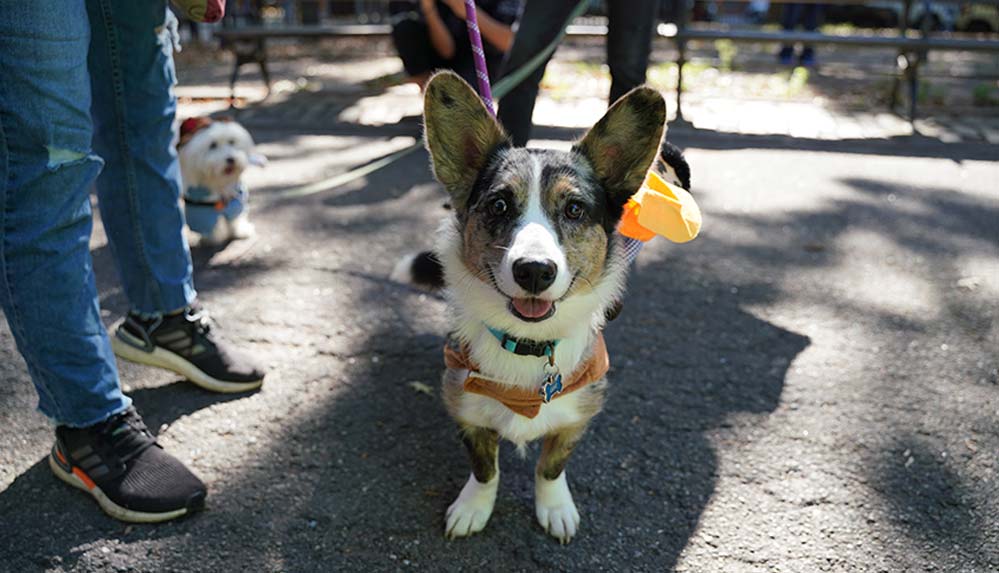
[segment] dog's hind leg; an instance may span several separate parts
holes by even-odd
[[[535,496],[536,516],[540,525],[551,535],[556,538],[563,544],[568,543],[576,533],[580,522],[580,517],[568,486],[565,467],[576,445],[583,435],[586,425],[580,425],[561,429],[545,436],[536,470],[535,483]]]
[[[472,473],[457,498],[448,509],[446,516],[445,536],[450,539],[467,536],[482,530],[485,526],[493,510],[499,481],[498,456],[498,447],[499,437],[496,431],[486,428],[469,426],[462,429],[462,438],[468,451],[472,466]]]

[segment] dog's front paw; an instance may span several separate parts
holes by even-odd
[[[445,537],[452,539],[469,536],[482,530],[490,518],[494,506],[498,484],[498,474],[490,482],[482,483],[477,480],[473,474],[469,478],[458,497],[448,509],[446,514]]]
[[[241,216],[232,221],[231,226],[231,236],[235,239],[247,239],[253,237],[255,234],[255,226],[245,217]]]
[[[229,227],[220,217],[213,228],[211,233],[207,235],[202,235],[198,245],[213,247],[221,247],[228,243],[232,238]]]
[[[547,480],[540,476],[536,476],[535,488],[536,492],[536,514],[539,524],[551,535],[557,539],[563,544],[569,543],[576,533],[580,522],[580,515],[573,501],[566,479],[565,471],[556,480]]]

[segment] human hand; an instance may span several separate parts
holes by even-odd
[[[420,7],[421,11],[424,15],[435,14],[437,10],[436,9],[436,0],[420,0]]]

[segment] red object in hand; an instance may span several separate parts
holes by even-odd
[[[225,0],[172,0],[175,7],[177,7],[184,17],[195,22],[210,23],[218,22],[223,18],[225,10]]]

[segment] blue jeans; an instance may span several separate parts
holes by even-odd
[[[170,29],[165,1],[103,0],[63,0],[48,2],[0,0],[0,304],[37,390],[40,410],[58,423],[77,427],[90,425],[126,409],[131,401],[121,393],[114,355],[101,320],[89,246],[92,224],[90,190],[95,181],[105,229],[126,295],[134,311],[157,315],[183,308],[195,299],[189,250],[183,232],[178,161],[173,148],[175,101],[171,88],[175,82]]]

